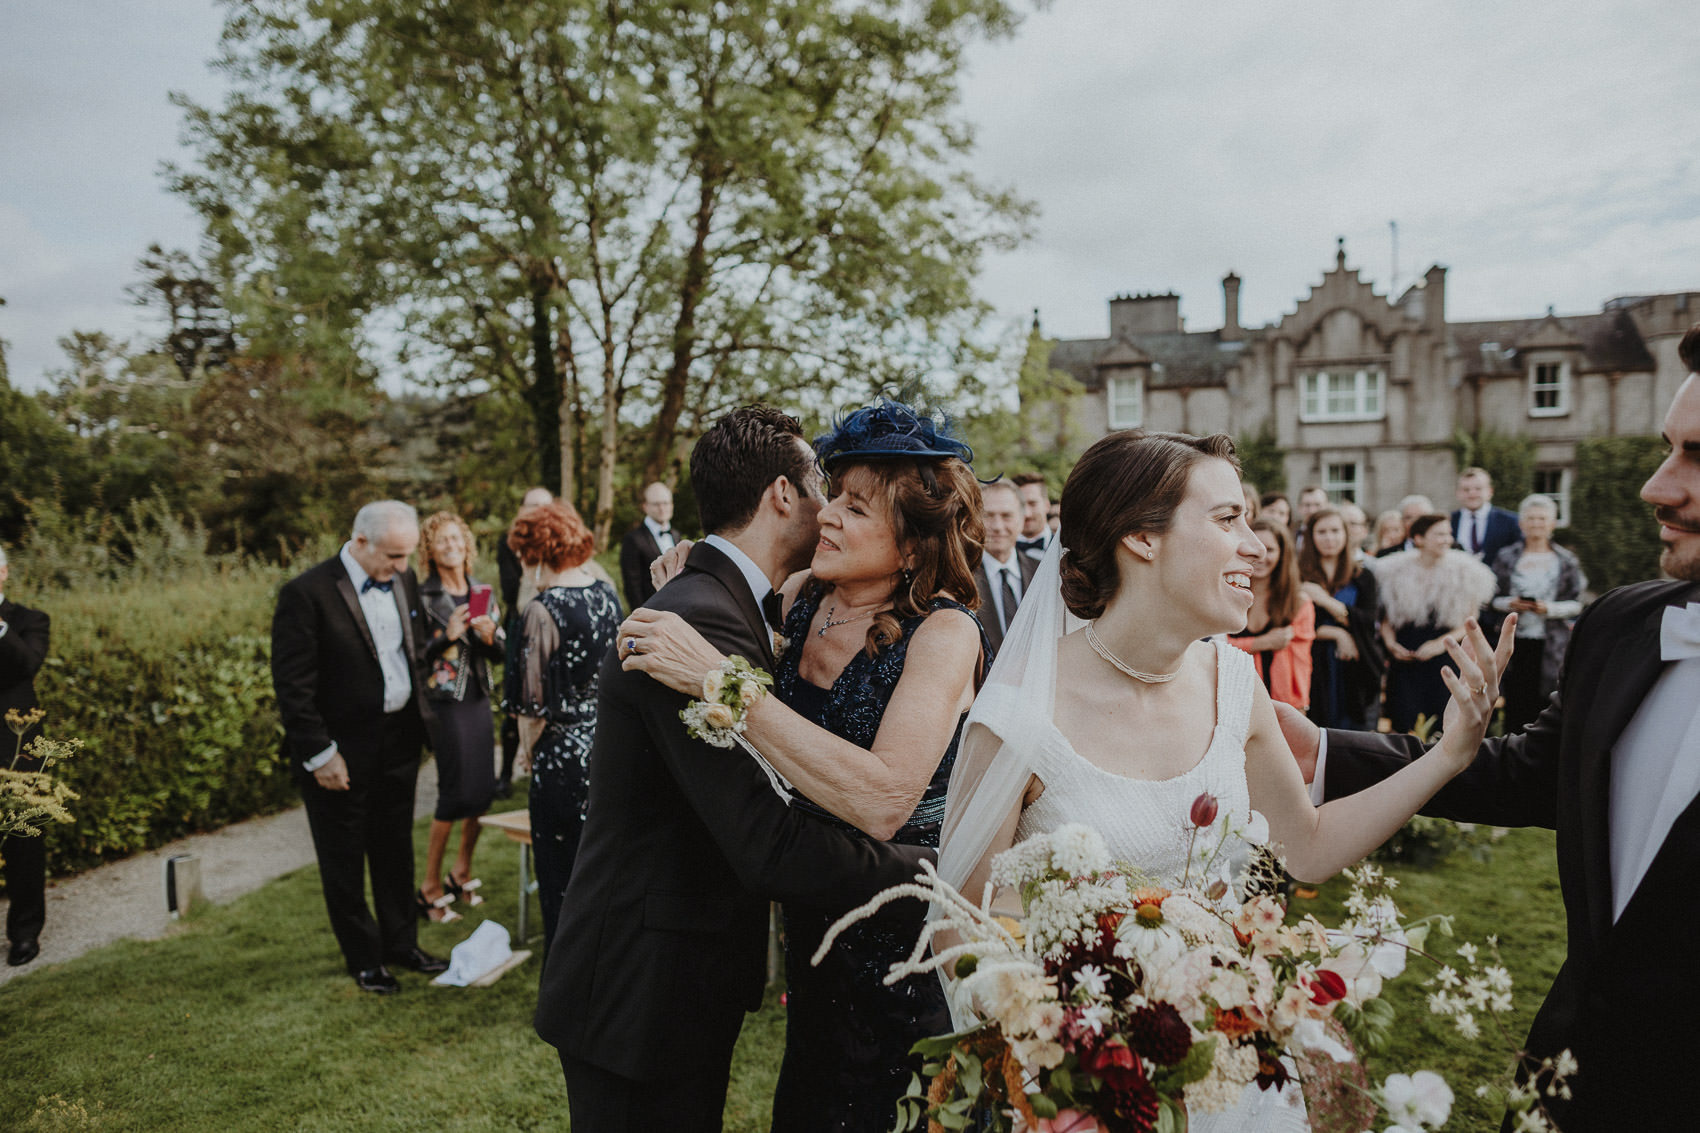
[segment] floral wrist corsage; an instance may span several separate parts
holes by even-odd
[[[702,700],[692,700],[679,715],[689,735],[721,748],[732,748],[745,730],[748,711],[765,696],[773,678],[764,670],[754,667],[742,656],[732,655],[704,677]]]

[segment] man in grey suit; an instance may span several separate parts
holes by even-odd
[[[981,602],[978,614],[994,651],[1000,648],[1021,600],[1038,567],[1038,559],[1017,552],[1017,540],[1023,528],[1023,500],[1013,482],[1000,479],[981,487],[985,539],[981,560],[974,565],[973,572]]]

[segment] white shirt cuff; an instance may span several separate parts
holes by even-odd
[[[1315,806],[1320,807],[1325,801],[1325,765],[1327,753],[1328,737],[1328,729],[1319,729],[1318,750],[1313,778],[1309,786],[1311,800]]]
[[[9,628],[9,623],[0,620],[0,638],[4,637]]]
[[[337,746],[333,741],[331,745],[304,763],[304,768],[310,773],[315,772],[329,762],[337,753]]]

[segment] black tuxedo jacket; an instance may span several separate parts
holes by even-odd
[[[1693,1129],[1695,1106],[1689,1075],[1700,1056],[1700,1037],[1691,1028],[1667,1028],[1658,1021],[1694,1018],[1700,1013],[1700,977],[1695,971],[1700,909],[1692,894],[1700,867],[1700,799],[1681,814],[1618,921],[1614,925],[1608,815],[1614,744],[1663,670],[1659,639],[1664,608],[1700,599],[1700,585],[1654,581],[1620,588],[1596,601],[1577,622],[1558,688],[1546,710],[1518,736],[1485,741],[1474,763],[1438,793],[1422,813],[1463,821],[1556,828],[1558,868],[1567,917],[1568,956],[1533,1024],[1527,1047],[1538,1058],[1569,1048],[1580,1062],[1573,1107],[1555,1103],[1552,1111],[1566,1133],[1621,1129]],[[1330,731],[1325,784],[1329,797],[1352,793],[1391,773],[1421,751],[1412,738]]]
[[[1490,506],[1483,535],[1483,545],[1479,553],[1469,549],[1460,530],[1463,514],[1462,508],[1453,510],[1449,517],[1451,529],[1457,546],[1475,555],[1491,567],[1498,555],[1505,547],[1523,541],[1517,514],[1503,508]]]
[[[655,537],[641,520],[624,535],[621,546],[620,563],[623,590],[629,610],[646,605],[656,592],[651,580],[649,570],[650,563],[662,553]]]
[[[613,650],[602,666],[585,826],[541,984],[535,1022],[538,1034],[565,1054],[631,1080],[666,1082],[657,1088],[676,1089],[674,1068],[708,1057],[696,1049],[708,1034],[734,1041],[744,1012],[759,1008],[765,983],[768,901],[797,899],[846,911],[887,887],[914,879],[919,859],[934,851],[880,843],[787,806],[749,755],[688,738],[678,715],[690,700],[639,672],[626,672]],[[772,670],[772,637],[745,579],[731,559],[704,542],[693,546],[683,572],[656,594],[650,608],[678,612],[718,648]]]
[[[352,581],[337,555],[283,585],[272,623],[272,675],[278,706],[284,728],[284,756],[295,773],[305,777],[304,763],[336,741],[354,776],[360,774],[381,749],[385,714],[383,710],[384,681],[376,650]],[[421,693],[424,685],[420,656],[424,631],[417,580],[410,570],[397,573],[391,593],[400,614],[413,691],[412,709],[428,724],[431,715]]]
[[[989,578],[982,558],[975,561],[973,575],[980,599],[980,606],[977,614],[994,653],[1002,647],[1004,635],[998,624],[997,607],[993,598]],[[1019,565],[1022,582],[1021,601],[1025,601],[1029,587],[1039,565],[1039,560],[1018,552],[1015,556],[1015,562]],[[993,658],[987,657],[985,663],[988,669]]]
[[[0,717],[8,710],[26,711],[38,706],[33,680],[43,664],[49,647],[50,619],[46,613],[20,605],[8,599],[0,602],[0,620],[7,623],[8,629],[0,639]],[[26,757],[16,764],[19,770],[35,770],[37,765]],[[42,732],[38,725],[22,737],[26,745]],[[0,754],[9,766],[14,752],[8,747]],[[9,745],[16,739],[8,732],[0,732]]]

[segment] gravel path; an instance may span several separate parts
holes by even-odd
[[[41,936],[41,956],[21,969],[0,965],[0,984],[124,938],[155,939],[168,935],[175,923],[165,905],[164,862],[173,855],[189,853],[199,857],[204,895],[213,903],[224,903],[315,860],[304,808],[298,808],[180,839],[158,849],[105,865],[72,877],[48,881],[46,924]],[[415,819],[431,814],[436,801],[436,767],[430,760],[420,768],[415,803]]]

